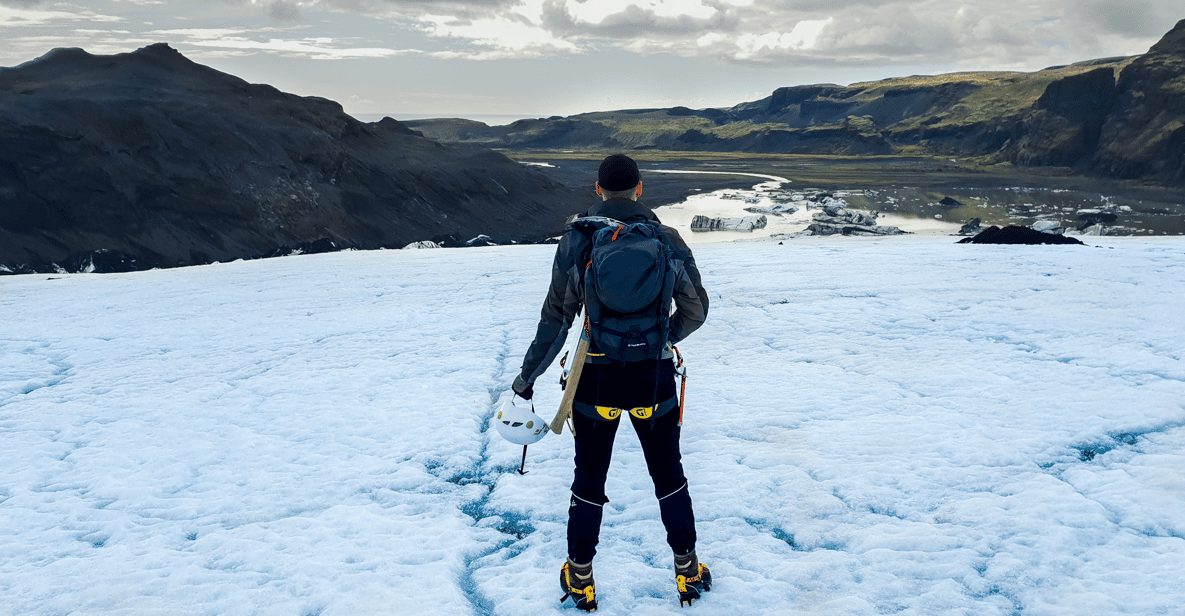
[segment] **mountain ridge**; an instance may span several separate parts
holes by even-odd
[[[767,97],[726,108],[694,110],[684,107],[593,112],[571,116],[521,120],[502,127],[452,119],[406,121],[408,127],[445,143],[470,143],[513,149],[567,148],[854,155],[921,155],[975,158],[986,164],[1071,167],[1085,174],[1174,185],[1184,183],[1185,125],[1185,19],[1181,21],[1144,55],[1090,60],[1033,72],[966,72],[943,75],[901,77],[849,85],[815,84],[778,88]]]

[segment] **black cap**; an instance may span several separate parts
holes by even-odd
[[[615,154],[605,158],[599,167],[598,178],[598,183],[603,190],[614,191],[622,191],[631,189],[637,186],[641,180],[639,171],[636,162],[627,156],[620,154]]]

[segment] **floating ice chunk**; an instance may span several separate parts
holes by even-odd
[[[741,231],[748,232],[766,227],[768,220],[766,216],[749,216],[738,218],[714,218],[698,215],[692,219],[691,226],[692,231]]]

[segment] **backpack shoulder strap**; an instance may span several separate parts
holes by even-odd
[[[568,223],[568,228],[578,230],[591,237],[597,231],[603,228],[614,226],[623,226],[627,224],[611,218],[596,216],[587,216],[589,217],[576,218]]]

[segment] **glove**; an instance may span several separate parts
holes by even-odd
[[[525,400],[530,400],[533,396],[533,384],[527,383],[521,376],[517,376],[511,388],[515,394],[521,397]]]

